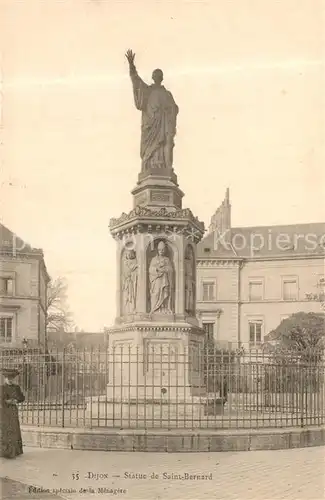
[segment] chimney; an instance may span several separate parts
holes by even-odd
[[[227,188],[224,200],[218,208],[215,213],[211,218],[209,229],[209,233],[217,231],[222,235],[224,235],[225,242],[229,242],[231,237],[231,206],[230,201],[229,188]]]
[[[230,199],[229,188],[227,188],[225,196],[224,205],[225,226],[225,230],[229,229],[230,231],[231,227],[231,208]],[[229,230],[229,234],[230,236],[230,232]]]
[[[215,213],[211,218],[211,221],[209,227],[209,233],[211,233],[215,231],[218,224],[219,218],[219,208],[218,208]]]

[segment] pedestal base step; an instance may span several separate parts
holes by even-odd
[[[155,421],[182,420],[196,420],[209,415],[219,415],[223,413],[226,403],[226,398],[217,398],[213,400],[205,398],[195,398],[172,401],[168,400],[147,399],[137,400],[110,400],[106,399],[87,401],[86,417],[92,419],[98,419],[113,420],[151,420]]]

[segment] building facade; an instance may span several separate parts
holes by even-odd
[[[29,347],[46,348],[46,296],[47,286],[50,279],[46,269],[42,250],[33,248],[0,223],[0,348],[7,347],[21,347],[26,343]]]
[[[324,294],[325,275],[324,266],[325,244],[325,223],[298,224],[294,225],[231,228],[231,208],[228,189],[224,200],[212,218],[208,233],[198,246],[197,289],[197,315],[208,336],[213,337],[220,346],[230,345],[237,347],[242,344],[257,347],[262,344],[265,336],[280,324],[282,320],[296,312],[321,312],[321,303],[317,298]]]

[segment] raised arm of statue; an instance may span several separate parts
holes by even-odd
[[[134,74],[138,75],[137,74],[136,68],[134,62],[135,57],[135,53],[131,50],[130,49],[126,52],[125,56],[128,61],[129,65],[129,70],[131,78]]]
[[[125,55],[126,59],[128,60],[129,66],[129,72],[133,87],[135,105],[138,110],[144,110],[145,106],[146,106],[148,90],[149,86],[141,79],[137,72],[134,61],[135,57],[135,53],[131,50],[128,50]]]

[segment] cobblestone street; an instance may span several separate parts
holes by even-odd
[[[276,500],[280,499],[297,500],[321,500],[325,498],[324,494],[325,446],[299,449],[274,451],[179,454],[157,453],[128,453],[26,448],[24,455],[13,461],[0,460],[1,476],[40,488],[29,493],[21,487],[21,493],[17,487],[9,491],[10,483],[6,483],[4,498],[37,498],[41,499],[52,498],[54,493],[65,499],[109,498],[113,497],[149,500],[182,499],[263,500]],[[185,475],[200,475],[200,478],[189,478]]]

